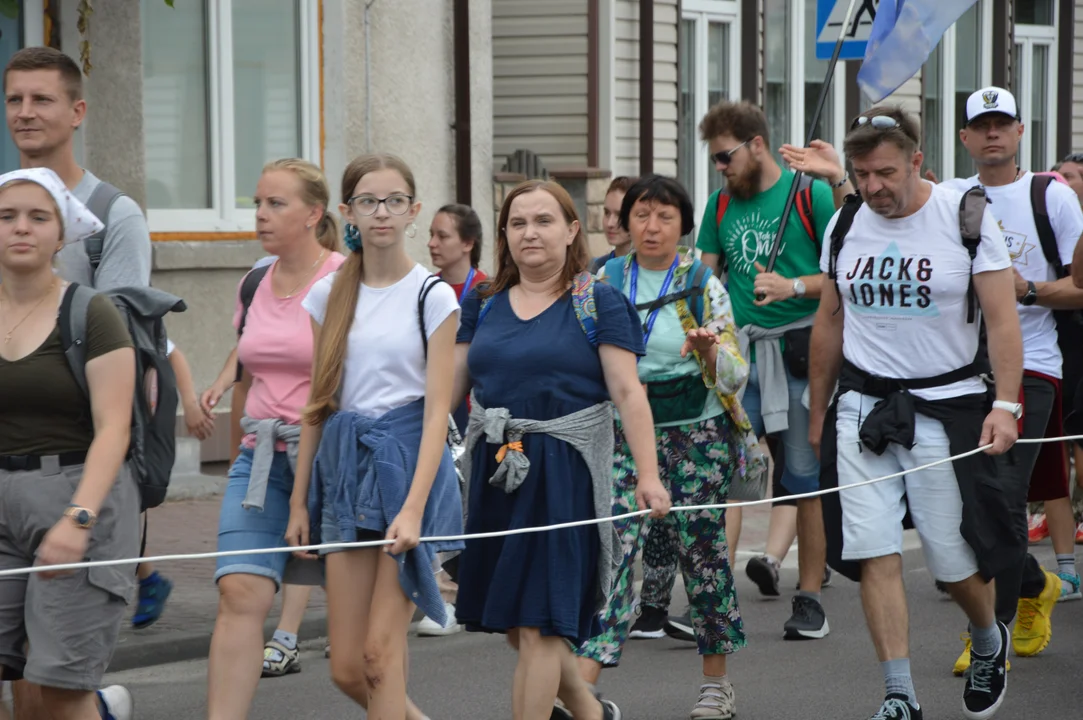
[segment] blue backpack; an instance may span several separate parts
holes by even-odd
[[[650,311],[681,300],[686,300],[698,325],[702,327],[704,312],[704,294],[711,275],[710,268],[696,258],[692,265],[682,277],[686,278],[685,287],[653,300],[636,304],[636,311],[646,310]],[[623,291],[625,282],[625,257],[610,259],[605,265],[605,276],[604,281]],[[690,276],[691,283],[686,282]]]

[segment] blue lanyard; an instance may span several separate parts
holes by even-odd
[[[472,282],[475,276],[476,268],[471,267],[458,298],[461,305],[463,299],[470,289],[472,285]]]
[[[636,300],[639,268],[638,261],[633,261],[631,270],[629,299],[633,306],[636,304]],[[650,313],[643,325],[644,339],[644,348],[646,346],[661,308],[659,307]],[[673,280],[675,271],[678,265],[679,256],[674,260],[669,269],[661,287],[658,297],[661,298],[666,295]]]

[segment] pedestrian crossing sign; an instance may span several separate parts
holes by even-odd
[[[880,0],[854,0],[854,11],[846,29],[842,28],[851,0],[817,0],[816,29],[816,58],[820,60],[830,60],[840,33],[844,32],[845,37],[839,58],[843,60],[863,59]]]

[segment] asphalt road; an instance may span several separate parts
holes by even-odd
[[[763,601],[741,572],[737,587],[749,637],[749,647],[730,658],[729,673],[736,690],[738,716],[743,720],[778,720],[784,718],[868,719],[878,707],[883,695],[881,674],[865,628],[856,585],[841,579],[823,595],[832,630],[828,639],[795,643],[783,641],[781,628],[790,611],[788,599]],[[411,638],[411,694],[432,720],[508,720],[510,716],[510,683],[516,657],[498,637],[462,633],[448,638]],[[916,686],[927,720],[961,718],[962,680],[952,677],[950,669],[962,646],[957,636],[966,627],[961,611],[935,591],[918,550],[906,552],[906,581],[911,610],[911,654]],[[1013,660],[1007,699],[997,717],[1015,720],[1083,718],[1083,601],[1058,605],[1053,615],[1054,633],[1050,646],[1039,657]],[[697,697],[701,667],[693,646],[668,639],[631,642],[621,667],[604,674],[599,688],[620,705],[627,720],[679,720],[686,718]],[[303,673],[261,682],[250,717],[265,720],[322,720],[329,718],[363,717],[363,713],[332,685],[322,651],[314,648],[303,656]],[[206,661],[194,661],[113,674],[107,681],[126,684],[135,694],[137,720],[201,720],[206,717]],[[783,573],[784,588],[794,587],[797,573],[791,568]],[[1048,544],[1037,551],[1041,561],[1053,559]]]

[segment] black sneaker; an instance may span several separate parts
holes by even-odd
[[[993,716],[1001,706],[1006,692],[1006,666],[1009,641],[1008,629],[998,621],[997,626],[1001,636],[1002,646],[999,653],[992,657],[984,657],[977,655],[971,648],[971,663],[963,696],[963,711],[965,716],[971,720],[985,720]]]
[[[923,720],[923,714],[921,709],[909,703],[907,696],[894,693],[888,695],[878,712],[872,716],[869,720]]]
[[[746,568],[746,574],[758,587],[762,595],[770,597],[776,597],[780,596],[779,581],[779,569],[764,556],[749,559]]]
[[[696,637],[690,615],[690,611],[686,611],[682,616],[672,616],[668,618],[664,628],[665,634],[671,638],[688,642],[696,642]]]
[[[629,637],[641,639],[658,639],[665,636],[664,626],[666,622],[667,614],[665,609],[642,604],[639,611],[640,615],[630,630]]]
[[[788,640],[813,639],[821,639],[829,633],[829,627],[826,616],[821,604],[817,600],[799,595],[794,597],[792,601],[793,612],[791,617],[784,625],[784,638]]]

